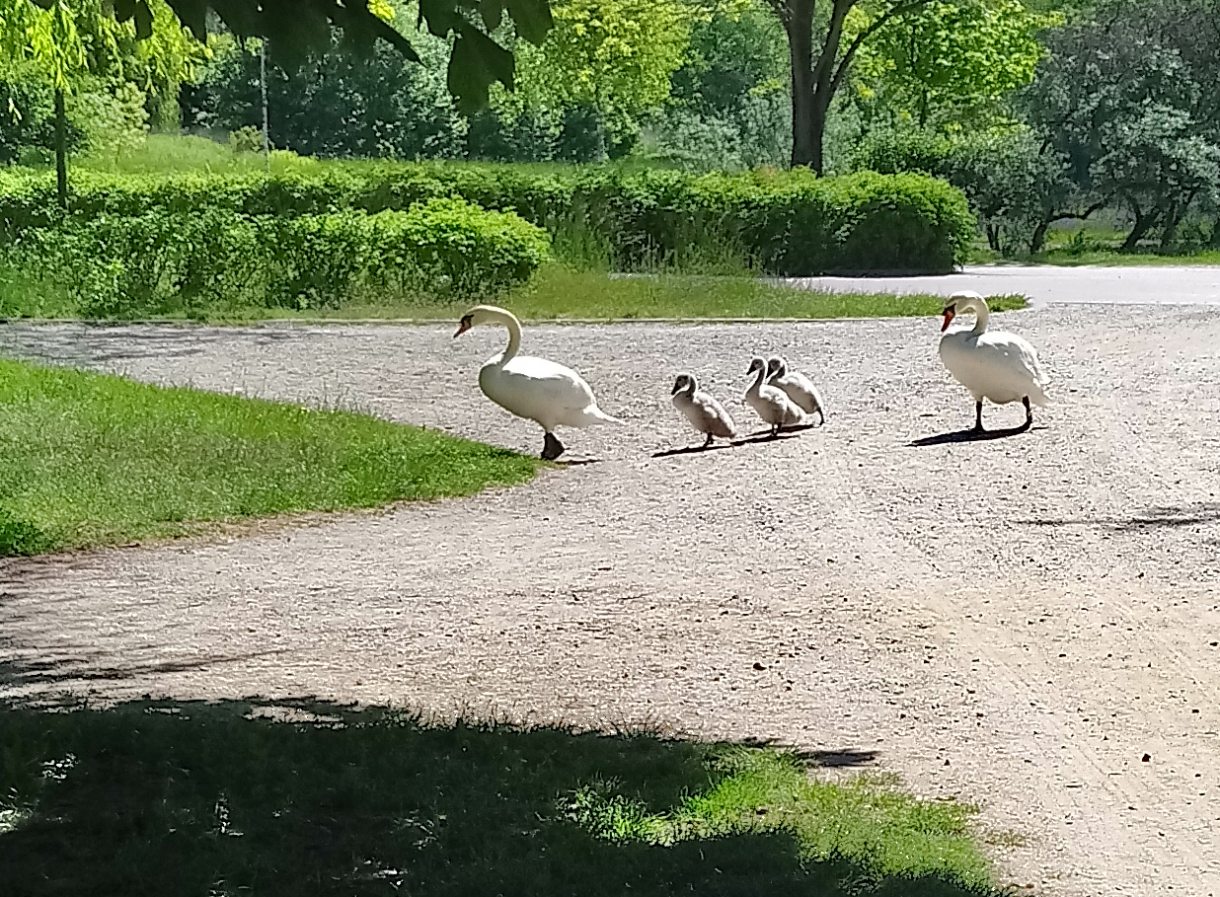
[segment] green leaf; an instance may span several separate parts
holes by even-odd
[[[551,9],[547,0],[505,0],[505,4],[520,36],[537,46],[541,45],[554,25]]]
[[[458,108],[466,114],[472,114],[486,107],[488,100],[488,87],[497,80],[512,89],[515,69],[513,55],[469,23],[464,23],[454,44],[448,69],[447,82],[450,91],[457,101]]]
[[[153,32],[153,16],[146,0],[140,0],[140,2],[134,4],[134,14],[137,40],[145,40],[152,36]]]
[[[494,31],[501,24],[503,16],[503,4],[502,0],[482,0],[479,6],[481,17],[488,32]]]

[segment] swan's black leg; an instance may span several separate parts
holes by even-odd
[[[1032,426],[1033,421],[1031,404],[1028,396],[1022,398],[1022,400],[1026,413],[1025,428],[1028,428]]]
[[[974,428],[975,431],[980,432],[984,431],[982,420],[982,413],[983,405],[982,401],[976,401],[976,420]]]
[[[543,453],[541,457],[545,460],[555,460],[563,453],[565,449],[561,442],[555,437],[553,433],[547,432],[545,436]]]
[[[714,437],[711,433],[709,433],[702,447],[705,448],[709,447],[712,445]]]

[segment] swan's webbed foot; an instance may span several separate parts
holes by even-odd
[[[973,430],[975,432],[985,432],[982,421],[982,415],[983,403],[980,401],[976,401],[976,421]]]
[[[702,446],[702,448],[706,448],[710,447],[713,443],[714,438],[713,434],[709,433],[705,441]]]
[[[545,460],[552,461],[558,458],[566,449],[559,440],[555,437],[553,433],[548,432],[545,434],[544,447],[541,457]]]

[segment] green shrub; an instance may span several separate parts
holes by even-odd
[[[889,135],[864,142],[857,153],[854,166],[884,173],[921,172],[941,178],[963,191],[992,249],[1011,255],[1020,246],[1032,252],[1040,251],[1048,224],[1059,217],[1076,217],[1074,210],[1086,203],[1083,196],[1068,177],[1066,161],[1028,131],[1016,130],[963,135],[951,138],[919,131]]]
[[[909,175],[887,178],[868,173],[820,180],[807,171],[693,175],[676,171],[625,172],[610,166],[552,168],[444,163],[329,163],[308,171],[272,175],[139,177],[90,174],[73,177],[72,218],[82,220],[104,215],[139,215],[155,208],[178,214],[213,209],[253,216],[299,217],[359,210],[371,213],[404,210],[433,199],[460,199],[494,211],[512,212],[554,233],[573,229],[585,235],[581,243],[611,246],[613,265],[628,269],[734,255],[770,274],[803,275],[837,271],[883,271],[944,272],[963,260],[973,225],[965,201],[957,191],[931,178]],[[0,173],[0,209],[10,241],[30,227],[46,227],[56,222],[53,177],[16,177]]]
[[[371,215],[357,211],[291,217],[253,216],[215,208],[192,214],[156,210],[139,215],[104,215],[28,231],[7,247],[5,263],[58,284],[80,316],[92,318],[134,318],[240,310],[245,307],[325,308],[356,300],[375,304],[382,295],[464,296],[491,294],[528,280],[548,255],[547,233],[509,213],[487,212],[457,200],[434,200],[403,212],[389,211]]]

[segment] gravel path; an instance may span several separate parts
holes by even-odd
[[[31,697],[68,689],[114,697],[156,692],[182,697],[304,694],[598,724],[650,721],[709,738],[769,737],[819,750],[869,752],[921,794],[976,800],[1011,881],[1063,897],[1220,893],[1220,602],[1215,587],[1220,561],[1220,313],[1204,307],[1071,307],[996,316],[1040,345],[1056,401],[1025,435],[980,442],[910,443],[972,424],[972,402],[938,365],[936,319],[755,326],[536,326],[526,332],[525,349],[576,365],[624,426],[567,433],[570,453],[602,461],[548,473],[529,487],[231,538],[0,565],[0,695]],[[482,329],[453,342],[450,327],[96,328],[10,325],[0,329],[0,349],[124,372],[138,378],[306,401],[336,402],[533,452],[542,445],[538,429],[512,420],[480,396],[474,375],[503,337]],[[692,368],[743,423],[751,417],[738,403],[750,354],[780,350],[821,383],[832,407],[828,427],[781,440],[693,454],[653,455],[695,441],[667,402],[674,372]],[[990,426],[1017,424],[1021,410],[988,408]]]

